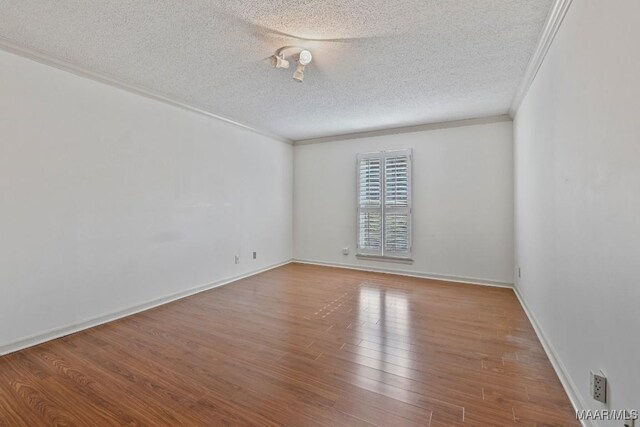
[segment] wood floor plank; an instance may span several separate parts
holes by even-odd
[[[300,264],[291,264],[221,287],[0,358],[0,426],[79,425],[184,426],[443,426],[578,425],[569,400],[512,290]]]

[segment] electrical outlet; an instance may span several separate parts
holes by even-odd
[[[257,259],[257,252],[254,251],[253,254],[253,259]]]
[[[235,255],[235,264],[239,264],[240,262],[240,257],[239,255]]]
[[[598,373],[591,372],[591,391],[593,399],[594,399],[603,403],[606,403],[607,395],[607,380],[602,372]]]
[[[346,247],[342,249],[342,254],[344,255],[348,255],[349,253],[349,249],[350,248]]]

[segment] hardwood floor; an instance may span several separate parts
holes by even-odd
[[[566,395],[512,290],[297,264],[291,264],[213,290],[0,358],[0,426],[66,425],[175,425],[346,426],[579,425]]]

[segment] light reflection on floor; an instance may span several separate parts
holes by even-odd
[[[394,364],[385,358],[389,355],[388,347],[394,347],[392,354],[400,352],[409,353],[411,338],[411,314],[409,308],[409,302],[406,294],[400,291],[382,289],[369,285],[364,285],[359,288],[358,321],[360,325],[361,339],[367,341],[368,347],[376,350],[381,357],[375,360],[358,353],[357,359],[360,366],[371,366],[377,368],[383,376],[387,364]],[[400,375],[409,378],[413,362],[409,362],[409,366],[402,366],[394,365],[392,369]],[[409,361],[413,360],[409,355],[400,353],[404,357]],[[398,344],[403,341],[404,347]],[[390,339],[391,335],[395,339]],[[372,366],[373,362],[377,366]]]

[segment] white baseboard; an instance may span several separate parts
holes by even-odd
[[[391,268],[365,267],[351,264],[333,263],[312,260],[302,259],[293,259],[292,262],[306,264],[330,267],[342,268],[363,271],[390,274],[394,274],[404,276],[431,279],[460,283],[505,288],[513,288],[513,283],[497,281],[486,279],[458,276],[445,275],[429,273],[416,272]]]
[[[265,267],[261,269],[240,275],[228,278],[212,283],[183,291],[167,296],[156,299],[121,310],[92,318],[87,320],[56,328],[8,343],[0,346],[0,356],[4,355],[74,333],[125,317],[205,291],[218,287],[291,263],[291,259],[287,261]]]
[[[518,289],[514,286],[514,292],[518,299],[535,331],[537,336],[543,347],[552,365],[562,384],[565,391],[568,396],[575,411],[584,410],[586,407],[576,386],[563,363],[559,357],[552,344],[546,338],[539,324],[525,302]],[[582,420],[581,422],[583,427],[596,427],[592,420]]]

